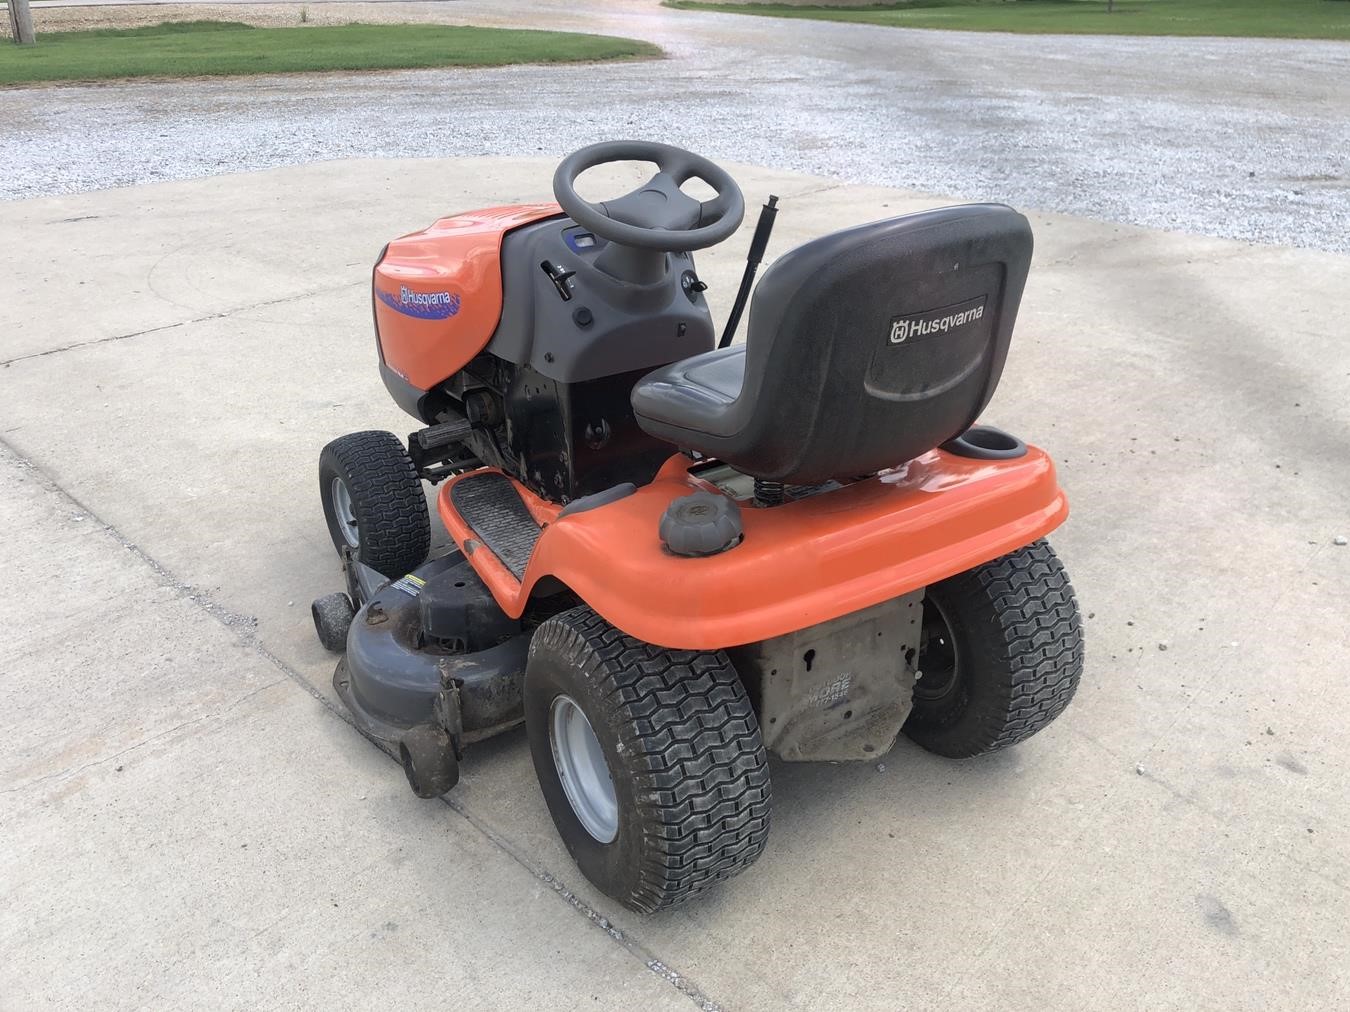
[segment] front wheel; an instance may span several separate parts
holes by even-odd
[[[559,614],[542,624],[531,639],[524,691],[525,718],[535,770],[555,825],[582,873],[607,896],[643,913],[671,905],[747,868],[764,849],[769,825],[770,778],[759,726],[745,689],[724,653],[665,650],[625,636],[585,606]]]
[[[1042,730],[1064,710],[1075,693],[1083,669],[1083,639],[1077,602],[1065,571],[1051,547],[1043,540],[926,588],[912,711],[903,729],[910,738],[931,752],[951,758],[968,758],[1010,746]]]
[[[363,431],[342,436],[325,445],[320,455],[319,468],[321,502],[332,541],[339,552],[350,549],[360,561],[390,578],[398,578],[418,567],[426,558],[430,543],[429,514],[420,479],[402,444],[391,432]]]

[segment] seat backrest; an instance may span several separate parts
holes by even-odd
[[[851,228],[808,242],[776,260],[757,286],[751,305],[743,386],[737,407],[744,411],[742,438],[756,448],[753,470],[758,476],[800,483],[867,474],[907,461],[963,432],[974,423],[992,395],[1000,377],[1031,260],[1033,236],[1026,218],[1005,205],[981,204],[935,209]]]

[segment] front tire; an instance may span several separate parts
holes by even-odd
[[[360,561],[393,580],[415,569],[425,561],[430,545],[429,515],[420,479],[401,442],[391,432],[365,431],[344,435],[326,445],[320,455],[319,470],[321,500],[330,535],[337,551],[351,550]]]
[[[1065,709],[1077,689],[1083,666],[1083,639],[1078,607],[1066,573],[1049,544],[1042,540],[927,588],[924,603],[924,626],[917,665],[921,675],[914,687],[914,706],[903,730],[926,750],[951,758],[969,758],[1011,746],[1042,730]]]
[[[524,690],[525,719],[534,765],[549,810],[564,842],[583,874],[604,894],[635,911],[649,912],[675,904],[747,868],[762,852],[768,835],[770,790],[767,761],[758,723],[741,681],[724,653],[665,650],[628,637],[584,606],[554,616],[539,627],[531,641]]]

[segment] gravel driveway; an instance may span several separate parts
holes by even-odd
[[[621,64],[281,77],[6,90],[0,130],[0,198],[20,198],[354,156],[556,155],[593,140],[628,135],[673,141],[718,158],[937,193],[1225,237],[1350,252],[1350,44],[1300,41],[1022,36],[903,30],[859,25],[680,12],[637,0],[466,1],[454,3],[314,4],[310,20],[428,20],[574,29],[646,38],[666,48],[668,60]],[[271,7],[275,19],[298,17],[296,9]]]

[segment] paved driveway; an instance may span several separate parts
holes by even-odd
[[[314,20],[429,20],[572,29],[652,39],[667,50],[665,61],[624,64],[156,83],[5,91],[0,126],[0,196],[25,197],[348,157],[563,154],[589,141],[624,135],[670,140],[717,157],[863,182],[1240,239],[1350,252],[1350,43],[1296,41],[1022,36],[900,30],[857,25],[672,11],[649,0],[466,0],[450,3],[313,4]],[[270,17],[279,9],[216,6],[209,13],[228,18],[251,10]]]
[[[377,379],[369,329],[368,265],[382,241],[454,209],[546,196],[552,160],[351,161],[0,205],[0,560],[0,953],[0,1006],[137,1007],[805,1008],[1332,1009],[1350,1005],[1350,756],[1345,641],[1350,552],[1332,539],[1350,532],[1350,390],[1342,312],[1350,261],[1340,256],[1181,236],[1035,213],[1038,254],[1005,379],[987,417],[1054,452],[1075,513],[1055,538],[1087,617],[1088,668],[1076,702],[1046,733],[1008,752],[972,763],[945,762],[903,742],[876,764],[775,766],[771,845],[755,868],[697,903],[648,919],[617,910],[582,880],[554,834],[519,732],[473,749],[448,804],[413,799],[398,768],[349,727],[329,688],[334,659],[316,644],[305,606],[339,579],[314,488],[317,450],[335,434],[369,426],[408,431]],[[772,256],[831,227],[938,202],[912,193],[746,168],[736,173],[749,192],[784,195]],[[699,259],[716,306],[726,311],[747,234]]]

